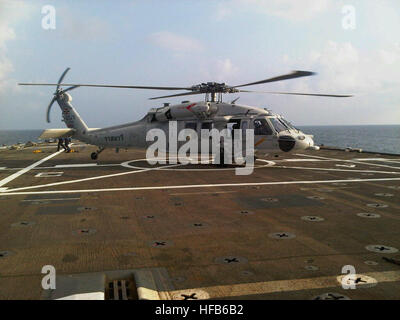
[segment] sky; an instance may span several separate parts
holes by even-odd
[[[235,85],[264,79],[298,70],[316,71],[315,76],[249,87],[248,90],[343,94],[354,94],[352,98],[331,98],[241,93],[237,103],[271,109],[296,125],[333,125],[400,124],[400,38],[400,1],[396,0],[213,0],[117,0],[113,1],[99,0],[64,1],[60,0],[0,0],[0,129],[25,129],[62,128],[61,113],[57,105],[53,105],[50,125],[46,122],[45,113],[54,91],[53,87],[18,86],[17,82],[56,82],[66,67],[72,68],[63,81],[73,83],[167,86],[189,86],[203,82],[214,81]],[[147,98],[170,93],[165,91],[93,88],[81,88],[71,91],[72,103],[89,127],[96,128],[140,120],[150,108],[161,106],[163,102],[178,103],[186,98],[180,97],[154,101]],[[46,4],[55,8],[55,29],[43,28],[43,22],[48,12],[41,13]],[[238,94],[224,95],[224,101],[232,101]],[[200,100],[198,96],[188,96],[193,101]]]

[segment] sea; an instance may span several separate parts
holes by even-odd
[[[316,145],[320,145],[344,148],[350,147],[353,148],[360,148],[366,151],[400,154],[400,125],[352,125],[350,126],[299,126],[298,128],[305,133],[314,135],[314,140]],[[5,145],[11,145],[19,142],[24,143],[29,141],[38,142],[38,138],[43,130],[0,130],[0,146]]]

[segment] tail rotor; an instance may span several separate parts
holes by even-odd
[[[58,98],[62,97],[63,93],[74,89],[78,87],[79,87],[79,85],[75,85],[67,88],[68,89],[63,90],[60,86],[63,80],[70,68],[68,67],[62,74],[57,83],[56,91],[54,92],[54,96],[50,102],[50,103],[47,108],[46,119],[49,124],[50,122],[50,111],[53,104]]]

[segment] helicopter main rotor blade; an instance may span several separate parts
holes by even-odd
[[[75,85],[75,86],[68,87],[67,89],[63,90],[63,92],[66,92],[74,89],[79,87],[79,85]]]
[[[193,89],[189,87],[164,87],[142,86],[138,86],[118,85],[114,85],[92,84],[78,84],[62,83],[58,84],[52,83],[19,83],[19,85],[26,85],[47,86],[67,86],[88,87],[99,87],[118,88],[139,89],[143,89],[164,90],[190,90],[192,91]]]
[[[272,94],[291,95],[297,95],[312,96],[331,97],[340,97],[338,98],[347,97],[351,97],[354,95],[345,95],[327,94],[308,93],[290,92],[272,92],[258,91],[240,90],[239,91],[239,92],[252,93],[261,93]]]
[[[192,95],[201,94],[205,94],[202,92],[190,92],[186,93],[183,93],[171,95],[162,96],[149,98],[149,100],[153,100],[157,99],[173,97],[182,96]]]
[[[66,74],[70,69],[69,66],[63,73],[59,79],[58,84],[56,90],[58,90],[60,86],[60,84],[64,78]]]
[[[46,119],[49,124],[50,122],[50,111],[53,104],[55,102],[57,98],[58,97],[54,96],[51,101],[47,108]]]
[[[293,71],[292,73],[275,77],[263,80],[245,84],[233,86],[235,88],[253,85],[266,83],[280,81],[285,80],[302,77],[314,75],[317,73],[306,71]]]

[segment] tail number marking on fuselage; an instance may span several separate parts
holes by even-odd
[[[121,135],[115,136],[105,136],[104,138],[106,142],[108,142],[123,141],[124,139],[124,137],[122,133]]]

